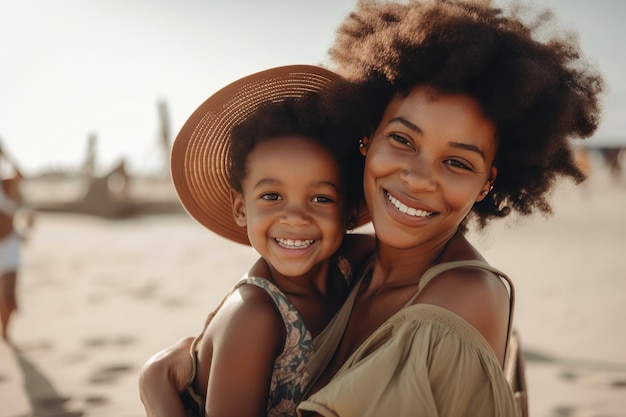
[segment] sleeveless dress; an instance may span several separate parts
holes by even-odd
[[[457,268],[480,268],[494,272],[507,284],[510,296],[510,307],[508,335],[510,339],[514,302],[514,288],[506,275],[482,261],[458,261],[439,264],[429,269],[420,280],[417,292],[406,305],[383,324],[354,352],[329,383],[298,406],[298,416],[306,416],[313,412],[326,416],[347,417],[389,416],[456,417],[466,416],[513,417],[518,416],[518,405],[500,364],[489,344],[477,330],[461,317],[444,308],[429,304],[413,304],[416,297],[431,280],[446,270]],[[358,292],[361,279],[352,290]]]
[[[203,332],[195,338],[190,351],[193,361],[193,370],[187,384],[187,393],[195,403],[190,406],[183,396],[188,415],[204,415],[205,401],[204,395],[196,392],[193,385],[197,369],[197,357],[198,345],[208,325],[225,300],[242,285],[255,285],[266,291],[273,301],[284,322],[286,333],[283,349],[275,361],[268,396],[267,417],[287,417],[296,416],[296,406],[303,398],[308,386],[325,367],[329,359],[327,352],[334,349],[340,338],[333,335],[338,329],[345,328],[345,323],[336,325],[336,317],[332,319],[323,331],[317,336],[313,338],[299,313],[282,291],[272,283],[264,278],[246,275],[236,283],[234,287],[215,310],[208,316]],[[331,261],[338,274],[348,287],[352,284],[352,268],[347,259],[341,256],[335,256]],[[316,355],[317,347],[325,347],[328,342],[333,345],[322,349],[322,358]]]
[[[5,273],[18,271],[20,264],[20,240],[15,232],[12,232],[0,239],[0,276]],[[19,208],[19,204],[8,196],[3,186],[0,186],[0,211],[12,219]],[[13,308],[17,308],[16,304],[15,295],[13,295],[11,304],[13,305]],[[1,284],[0,285],[14,285],[10,283]],[[14,290],[7,290],[8,293],[14,292]]]

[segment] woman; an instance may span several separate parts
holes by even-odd
[[[12,171],[11,175],[1,180],[0,193],[0,319],[2,331],[2,337],[5,341],[9,341],[8,327],[13,313],[17,308],[16,292],[17,278],[20,262],[20,238],[14,228],[14,218],[20,206],[21,200],[19,190],[20,183],[23,178],[21,173],[15,164],[11,162],[1,148],[0,157],[2,163],[8,165],[8,169]],[[28,219],[28,226],[32,224],[32,219]]]
[[[364,190],[377,238],[376,258],[360,283],[351,318],[335,356],[316,386],[319,390],[299,406],[301,415],[350,416],[384,415],[515,416],[515,404],[500,370],[505,358],[512,314],[505,286],[463,235],[472,218],[479,228],[514,211],[521,215],[551,211],[546,196],[559,177],[568,177],[579,183],[583,178],[568,140],[572,137],[589,137],[597,127],[602,79],[579,59],[579,52],[570,37],[541,42],[538,36],[550,19],[546,13],[532,24],[525,24],[519,15],[507,14],[485,2],[435,1],[406,3],[361,4],[340,27],[330,54],[340,74],[362,85],[370,97],[360,103],[383,103],[371,133],[360,144],[365,159]]]
[[[346,111],[355,108],[370,126],[369,133],[359,144],[364,159],[364,191],[377,239],[376,254],[357,285],[354,307],[334,357],[313,388],[313,395],[299,406],[300,415],[351,416],[384,415],[457,416],[516,416],[516,403],[502,372],[511,327],[512,301],[502,280],[506,276],[490,267],[463,235],[472,220],[478,229],[513,212],[523,216],[537,212],[550,214],[549,193],[559,177],[581,182],[585,177],[577,166],[569,138],[590,136],[597,128],[599,113],[598,97],[603,87],[602,78],[582,60],[573,37],[545,39],[551,15],[544,13],[528,24],[516,9],[509,14],[484,2],[443,1],[396,3],[363,2],[343,21],[330,54],[338,72],[363,88],[354,98],[356,104],[343,106]],[[184,366],[180,348],[189,342],[183,340],[164,357]]]

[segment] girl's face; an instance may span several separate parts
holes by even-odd
[[[345,233],[344,212],[339,167],[330,152],[312,140],[298,136],[287,136],[270,140],[257,145],[249,155],[247,163],[248,173],[242,184],[242,193],[233,193],[233,211],[238,225],[247,227],[248,236],[252,245],[274,270],[283,276],[294,277],[302,276],[327,259],[338,249]]]
[[[442,94],[426,86],[417,86],[405,97],[397,97],[391,100],[376,131],[365,143],[362,152],[366,157],[364,175],[364,189],[366,199],[377,237],[381,243],[397,248],[406,249],[432,243],[435,247],[446,242],[457,230],[459,225],[471,209],[474,203],[483,199],[496,176],[496,169],[492,165],[497,148],[494,124],[484,116],[478,103],[469,96],[453,94]]]

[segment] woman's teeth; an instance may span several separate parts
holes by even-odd
[[[314,240],[287,239],[279,238],[275,238],[275,240],[280,246],[291,249],[300,249],[305,248],[313,244]]]
[[[387,196],[390,202],[401,212],[411,216],[418,217],[427,217],[433,214],[432,212],[428,212],[423,210],[413,208],[406,205],[402,203],[397,199],[392,196],[387,192]]]

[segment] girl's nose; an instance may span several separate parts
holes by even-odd
[[[298,205],[291,205],[283,212],[280,218],[280,222],[293,226],[303,226],[311,224],[310,218],[305,209],[304,209]]]

